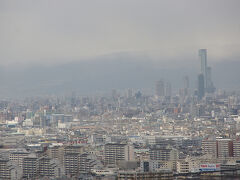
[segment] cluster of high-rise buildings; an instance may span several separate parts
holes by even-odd
[[[216,88],[214,86],[212,79],[212,70],[210,66],[208,66],[207,61],[207,49],[200,49],[198,53],[199,57],[200,67],[200,72],[197,77],[197,89],[195,90],[195,94],[197,95],[199,99],[202,99],[206,93],[214,93]],[[165,82],[162,78],[161,80],[157,81],[155,87],[155,92],[156,96],[160,97],[164,97],[167,96],[167,97],[171,96],[172,92],[171,83],[169,82]],[[189,93],[189,80],[188,76],[185,76],[183,81],[184,85],[184,89],[180,89],[181,93],[187,95],[185,94]]]

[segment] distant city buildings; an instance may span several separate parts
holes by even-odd
[[[170,82],[165,82],[162,78],[162,80],[157,81],[155,87],[155,95],[158,97],[163,97],[161,98],[166,97],[171,97],[172,93],[172,87]]]
[[[160,80],[156,82],[155,92],[156,96],[161,97],[165,96],[165,84],[163,80]]]

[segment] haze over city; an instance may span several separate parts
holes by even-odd
[[[45,0],[35,2],[25,0],[21,1],[0,1],[0,20],[1,24],[0,35],[0,82],[3,86],[0,91],[3,96],[16,97],[20,94],[26,96],[33,96],[35,91],[41,94],[64,93],[74,91],[74,87],[81,94],[85,94],[100,91],[108,91],[114,88],[124,89],[129,88],[150,89],[154,87],[154,82],[161,76],[168,77],[175,89],[180,88],[180,79],[176,74],[189,75],[191,80],[192,88],[196,88],[196,76],[199,70],[198,49],[204,48],[208,49],[208,62],[214,66],[213,75],[217,87],[228,89],[239,88],[239,81],[236,77],[240,75],[235,67],[239,67],[240,27],[238,19],[240,15],[239,8],[240,4],[239,0],[223,1],[225,0],[199,1],[182,0],[178,1],[147,1],[138,0],[128,1],[124,0],[115,2],[106,0],[86,2],[82,1],[51,1]],[[116,78],[119,84],[114,84]],[[144,73],[140,74],[139,67]],[[77,81],[78,86],[73,84]]]
[[[74,0],[0,0],[0,179],[7,180],[154,180],[177,180],[194,179],[231,180],[240,178],[240,21],[240,0],[94,0],[90,1]]]

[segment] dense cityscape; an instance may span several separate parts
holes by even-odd
[[[233,179],[240,175],[240,93],[236,91],[225,91],[215,87],[211,75],[211,68],[207,63],[207,49],[200,49],[198,53],[199,57],[199,74],[196,78],[198,83],[196,89],[191,89],[188,75],[182,78],[182,86],[176,94],[172,92],[171,82],[164,80],[160,76],[154,87],[155,93],[151,95],[145,94],[139,90],[128,89],[124,92],[114,89],[107,96],[80,96],[74,93],[70,96],[35,97],[17,101],[0,100],[0,179],[96,179],[178,179],[197,178],[210,179],[227,177]]]
[[[240,25],[240,0],[96,0],[86,1],[82,0],[0,0],[0,180],[193,180],[240,180]]]

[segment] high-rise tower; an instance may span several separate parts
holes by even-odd
[[[201,74],[203,75],[204,79],[204,88],[207,88],[207,84],[208,84],[206,79],[207,75],[207,50],[205,49],[200,49],[199,52],[199,57],[201,64]]]
[[[212,93],[215,91],[215,88],[212,81],[211,74],[211,66],[210,68],[207,64],[207,49],[199,49],[199,57],[201,65],[201,69],[200,73],[203,75],[204,81],[204,86],[205,92]]]

